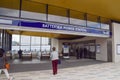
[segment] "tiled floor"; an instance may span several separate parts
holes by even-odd
[[[120,80],[120,63],[114,64],[116,63],[106,63],[98,61],[92,60],[66,60],[61,62],[63,63],[60,65],[59,66],[59,70],[57,75],[52,75],[52,72],[51,67],[49,66],[47,66],[51,68],[49,68],[44,70],[41,70],[42,68],[39,70],[40,69],[33,71],[35,70],[26,70],[26,72],[14,70],[13,72],[11,71],[10,75],[14,77],[14,80]],[[3,74],[1,75],[0,76],[0,80],[6,80],[5,75]],[[42,64],[43,66],[45,65],[43,64]],[[33,67],[35,67],[34,64]],[[49,62],[48,65],[50,64]],[[15,65],[17,65],[16,63]]]

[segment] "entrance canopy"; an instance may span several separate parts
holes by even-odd
[[[34,36],[47,37],[51,38],[64,39],[71,39],[69,40],[73,39],[76,39],[84,37],[85,36],[72,35],[63,34],[51,33],[40,32],[30,31],[25,31],[11,30],[7,30],[8,33],[13,34],[18,34],[23,35]]]

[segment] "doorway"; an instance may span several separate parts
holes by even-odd
[[[70,48],[70,56],[76,56],[76,59],[96,59],[96,45],[95,40],[89,40],[91,41],[87,41],[77,42],[71,43]]]

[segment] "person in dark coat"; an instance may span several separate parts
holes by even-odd
[[[87,50],[88,49],[84,48],[84,58],[87,58]]]
[[[80,48],[79,54],[80,58],[83,58],[83,53],[84,55],[83,48]]]
[[[79,47],[77,47],[76,50],[76,59],[79,59],[80,57],[79,51]]]
[[[19,56],[19,59],[22,59],[22,52],[24,52],[20,49],[18,52]]]

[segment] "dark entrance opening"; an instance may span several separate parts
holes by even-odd
[[[96,45],[95,40],[92,40],[88,41],[84,41],[78,42],[74,42],[70,44],[70,56],[76,56],[76,59],[84,59],[82,58],[86,59],[84,58],[89,59],[96,59]]]

